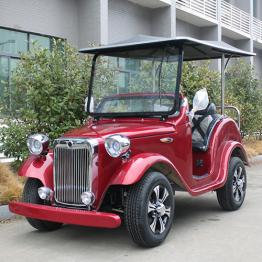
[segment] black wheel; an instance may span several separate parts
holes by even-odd
[[[174,212],[174,197],[172,188],[167,178],[162,173],[156,172],[149,172],[144,176],[140,182],[131,187],[128,193],[125,214],[125,219],[127,228],[134,242],[145,247],[153,247],[162,243],[168,234],[173,224]]]
[[[217,198],[220,205],[224,210],[233,211],[239,209],[243,203],[245,198],[246,192],[247,181],[246,176],[246,172],[245,167],[241,159],[237,157],[232,157],[230,160],[228,172],[228,176],[226,184],[221,188],[217,190]]]
[[[42,185],[40,181],[36,179],[29,178],[26,183],[23,192],[23,194],[22,198],[23,202],[37,204],[43,204],[44,206],[44,202],[38,195],[38,188],[42,186]],[[60,223],[50,222],[37,219],[30,218],[26,218],[30,225],[40,231],[49,231],[58,229],[63,225]]]

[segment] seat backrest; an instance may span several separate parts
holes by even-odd
[[[207,132],[208,128],[211,123],[213,119],[211,115],[204,116],[200,115],[195,115],[193,121],[192,134],[192,138],[193,142],[204,142]]]
[[[196,112],[192,121],[193,122],[192,133],[192,140],[193,148],[197,150],[206,151],[208,148],[208,144],[210,136],[214,127],[221,117],[220,115],[216,114],[216,109],[215,105],[212,103],[208,105],[208,107],[204,110],[198,111]]]
[[[196,117],[198,115],[205,116],[212,115],[216,114],[216,107],[214,103],[210,103],[207,107],[206,109],[197,111],[195,113]]]

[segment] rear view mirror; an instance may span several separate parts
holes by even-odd
[[[193,110],[194,112],[206,109],[209,103],[209,99],[208,94],[206,88],[200,89],[202,90],[197,91],[193,99]]]

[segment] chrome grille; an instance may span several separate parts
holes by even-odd
[[[55,198],[56,202],[69,205],[77,205],[82,206],[81,196],[82,192],[90,190],[90,171],[91,149],[89,143],[78,143],[75,141],[69,141],[65,140],[56,145],[54,152],[54,184]]]

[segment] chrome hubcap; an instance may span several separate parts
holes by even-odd
[[[148,206],[148,214],[149,224],[151,229],[153,233],[158,234],[160,234],[164,232],[166,228],[167,223],[170,217],[171,211],[170,200],[170,196],[167,189],[163,186],[162,185],[158,185],[152,190],[149,201]]]
[[[242,201],[243,197],[244,197],[245,189],[245,183],[246,183],[244,174],[243,169],[242,167],[238,167],[235,171],[234,173],[233,184],[233,193],[234,199],[238,202]]]

